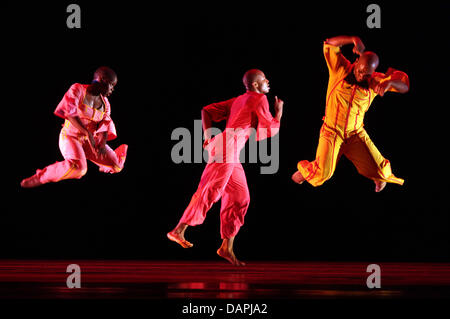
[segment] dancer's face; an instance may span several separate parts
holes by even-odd
[[[115,77],[114,79],[102,78],[99,81],[101,85],[101,92],[100,92],[102,95],[107,97],[111,95],[112,94],[117,83],[117,78]]]
[[[355,77],[358,82],[361,82],[368,79],[372,74],[373,72],[366,63],[362,63],[358,61],[355,66],[354,69],[354,73]]]
[[[376,55],[368,54],[364,54],[359,57],[356,61],[355,66],[353,71],[355,77],[358,82],[361,82],[366,80],[370,78],[373,73],[376,69],[378,65],[378,57],[374,56]]]
[[[261,93],[267,94],[270,90],[269,81],[265,76],[264,73],[261,72],[256,78],[254,82],[256,85],[255,87],[258,92]]]

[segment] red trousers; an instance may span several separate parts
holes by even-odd
[[[213,162],[207,164],[202,175],[197,191],[194,194],[180,221],[191,226],[202,224],[208,211],[215,202],[222,198],[220,216],[221,223],[220,230],[222,239],[234,237],[238,232],[244,221],[244,217],[247,211],[250,200],[249,192],[244,170],[241,163],[219,163]]]

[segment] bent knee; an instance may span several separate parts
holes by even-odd
[[[216,203],[221,197],[223,192],[221,189],[217,188],[212,188],[208,190],[207,189],[206,196],[209,202]]]
[[[239,205],[243,208],[247,209],[249,207],[250,203],[250,197],[248,193],[246,196],[242,196],[238,199]]]
[[[71,177],[74,178],[79,179],[84,176],[87,172],[87,163],[82,163],[84,162],[77,160],[75,160],[71,162],[73,170],[72,171]]]

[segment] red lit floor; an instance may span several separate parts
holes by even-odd
[[[381,288],[368,289],[366,279],[370,274],[365,271],[369,263],[355,262],[248,262],[247,266],[238,268],[221,261],[119,261],[68,260],[60,261],[0,260],[0,299],[169,299],[173,298],[230,299],[291,299],[356,298],[360,299],[373,298],[450,298],[450,263],[379,263],[381,270]],[[69,264],[78,264],[81,269],[81,288],[67,288],[66,280],[70,273],[66,273],[66,269]]]

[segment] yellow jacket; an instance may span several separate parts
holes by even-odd
[[[350,79],[354,65],[347,60],[340,51],[340,47],[334,46],[325,43],[323,48],[325,58],[329,71],[329,79],[326,100],[326,106],[325,115],[323,119],[325,123],[329,128],[333,129],[344,139],[354,135],[363,125],[364,116],[376,95],[374,89],[377,84],[392,79],[401,80],[409,86],[409,80],[407,75],[403,72],[389,68],[386,74],[374,72],[369,80],[365,83],[352,83],[346,79],[348,75]],[[395,91],[394,87],[389,89],[389,91]]]

